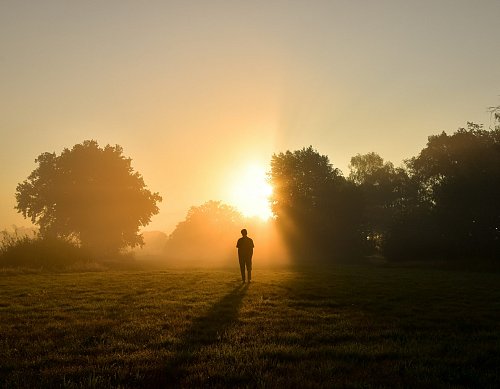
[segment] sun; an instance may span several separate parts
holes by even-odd
[[[265,168],[258,165],[250,165],[238,172],[238,174],[231,185],[230,201],[245,217],[258,217],[266,222],[272,215],[269,202],[269,198],[272,193],[272,187],[267,181]]]

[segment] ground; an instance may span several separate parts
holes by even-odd
[[[27,273],[11,271],[0,271],[0,388],[27,387],[272,387],[329,388],[430,387],[500,387],[500,273],[378,266],[342,266],[316,268],[285,269],[254,269],[254,283],[242,285],[237,269],[171,269],[151,271],[106,271],[79,273]]]

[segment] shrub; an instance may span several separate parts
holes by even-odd
[[[35,232],[32,236],[25,234],[19,234],[16,229],[13,234],[6,231],[1,231],[0,252],[0,267],[21,267],[43,269],[61,269],[73,266],[78,263],[85,263],[89,261],[89,256],[87,252],[72,242],[58,238],[42,238]]]

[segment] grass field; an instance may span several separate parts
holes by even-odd
[[[277,387],[288,388],[339,387],[360,388],[403,387],[500,388],[500,274],[367,266],[340,266],[329,268],[298,270],[255,270],[253,284],[243,286],[238,279],[237,269],[213,270],[115,271],[79,273],[27,273],[0,272],[0,388],[34,387],[66,388],[91,387]]]

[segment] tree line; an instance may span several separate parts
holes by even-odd
[[[392,260],[425,259],[499,259],[500,253],[500,126],[487,130],[481,125],[467,122],[467,127],[459,129],[450,136],[444,132],[429,137],[426,147],[416,156],[406,159],[402,167],[396,167],[374,152],[352,157],[347,178],[331,164],[327,156],[321,155],[311,147],[272,155],[270,177],[274,190],[271,201],[277,224],[298,258],[312,257],[326,259],[378,254]]]
[[[179,223],[168,239],[165,250],[167,255],[184,259],[188,256],[209,257],[230,255],[235,234],[243,223],[249,223],[264,236],[271,236],[277,230],[294,259],[306,261],[323,260],[327,261],[372,255],[380,255],[392,260],[425,259],[500,258],[500,122],[499,107],[491,110],[495,121],[494,128],[484,129],[482,125],[471,123],[450,135],[444,132],[430,136],[425,147],[418,155],[405,160],[402,166],[397,167],[374,152],[352,156],[347,177],[330,163],[328,156],[322,155],[311,146],[299,150],[276,153],[271,157],[268,179],[274,189],[270,201],[274,218],[266,227],[245,219],[232,207],[217,201],[211,201],[190,209],[185,220]],[[47,241],[60,240],[72,244],[95,256],[115,255],[126,248],[144,244],[140,231],[159,210],[160,195],[147,189],[142,176],[131,167],[131,159],[124,156],[119,145],[100,148],[96,141],[86,141],[60,153],[43,153],[36,159],[37,167],[16,189],[17,210],[39,227],[39,239]],[[23,238],[0,247],[3,258],[14,247],[30,243]],[[275,255],[268,241],[269,256]]]

